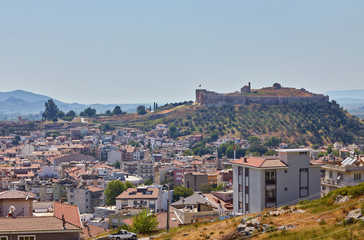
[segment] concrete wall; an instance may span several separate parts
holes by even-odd
[[[12,199],[6,200],[2,200],[1,207],[1,215],[0,217],[6,217],[9,212],[9,208],[12,206],[14,206],[15,207],[14,216],[24,216],[28,217],[33,215],[33,199],[29,198],[28,200],[22,199],[24,200]],[[23,213],[20,212],[24,211],[23,212]]]
[[[253,213],[262,211],[264,208],[265,203],[265,199],[264,176],[265,172],[264,170],[256,169],[251,169],[253,168],[249,169],[249,203],[250,209],[249,213]]]
[[[239,192],[238,183],[238,166],[234,165],[233,166],[233,193],[234,191],[233,200],[233,211],[236,213],[240,212],[239,211],[239,200],[238,196]]]

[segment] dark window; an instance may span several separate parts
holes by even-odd
[[[265,173],[265,177],[266,185],[272,184],[276,184],[276,177],[275,170],[271,171],[266,171]]]

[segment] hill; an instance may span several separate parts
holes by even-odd
[[[48,96],[33,93],[22,90],[14,90],[16,91],[4,92],[0,92],[0,116],[3,119],[10,115],[16,116],[15,118],[19,115],[38,114],[42,111],[44,111],[44,104],[47,100],[53,98]],[[80,112],[89,107],[93,108],[97,110],[97,112],[106,112],[106,110],[113,110],[116,105],[120,106],[123,111],[130,112],[136,112],[137,106],[141,104],[90,104],[68,103],[63,102],[59,100],[54,99],[54,101],[60,110],[67,112],[71,110],[78,112]],[[149,107],[149,104],[142,104],[148,107]]]
[[[364,89],[357,89],[353,90],[344,90],[328,91],[324,94],[330,96],[330,98],[337,99],[344,98],[361,99],[363,100],[364,98]]]
[[[351,115],[347,112],[335,102],[313,102],[311,103],[299,103],[282,106],[266,106],[258,104],[252,104],[248,106],[233,105],[215,106],[208,107],[194,104],[189,106],[183,105],[175,107],[160,109],[141,118],[125,121],[114,122],[117,126],[136,127],[147,131],[159,123],[164,123],[173,125],[178,129],[174,137],[179,137],[196,134],[201,134],[206,138],[210,137],[212,133],[216,133],[220,136],[234,136],[246,138],[250,136],[257,136],[261,138],[276,136],[285,141],[295,142],[299,145],[314,144],[324,144],[339,141],[346,143],[358,142],[363,142],[364,134],[364,124],[360,119]]]
[[[290,206],[285,206],[275,209],[268,209],[262,212],[219,221],[193,224],[171,229],[170,233],[165,233],[161,234],[155,239],[160,240],[176,240],[180,239],[189,240],[215,239],[222,240],[228,240],[245,239],[243,235],[235,232],[241,222],[247,223],[251,219],[258,220],[251,226],[256,226],[258,221],[260,227],[255,227],[256,230],[250,235],[249,239],[271,239],[275,240],[308,239],[363,239],[363,218],[360,217],[364,211],[363,197],[364,191],[364,182],[358,185],[335,190],[324,197],[316,200],[308,201],[303,201],[296,205]],[[265,232],[259,231],[263,229],[263,224],[265,224]]]

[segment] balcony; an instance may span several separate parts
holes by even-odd
[[[321,178],[321,185],[333,186],[334,187],[340,188],[348,186],[354,186],[360,183],[364,182],[364,179],[354,181],[354,180],[347,181],[343,181],[339,179],[329,179]]]
[[[266,184],[267,185],[275,185],[276,183],[276,179],[267,179],[265,180]]]

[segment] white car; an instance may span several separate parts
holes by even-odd
[[[114,234],[110,234],[108,237],[108,239],[133,239],[133,240],[137,239],[137,234],[129,232],[125,230],[120,230],[118,233]]]

